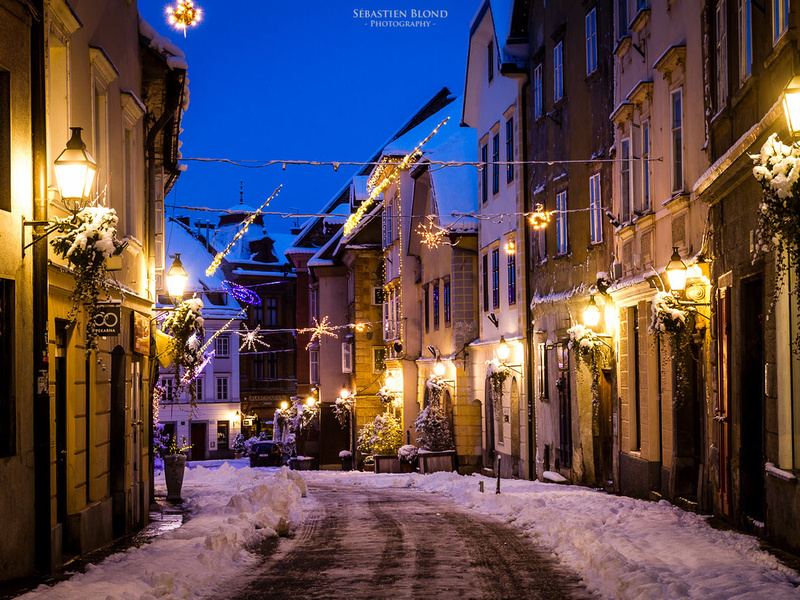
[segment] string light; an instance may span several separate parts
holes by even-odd
[[[203,13],[201,8],[195,5],[192,0],[177,0],[175,7],[168,5],[165,10],[169,24],[176,30],[182,30],[185,37],[187,27],[195,26],[201,21]]]
[[[243,332],[239,331],[237,333],[243,341],[239,348],[240,352],[246,349],[252,351],[258,351],[257,343],[266,348],[270,348],[270,345],[263,341],[259,336],[261,326],[259,325],[253,330],[249,330],[246,323],[243,323],[245,331]]]
[[[205,343],[201,348],[201,352],[204,352],[214,341],[218,336],[227,331],[230,326],[233,322],[241,317],[246,313],[247,309],[243,308],[233,317],[221,328],[214,333]]]
[[[545,228],[551,220],[553,214],[557,214],[558,211],[544,211],[543,205],[537,203],[535,206],[535,211],[529,215],[529,220],[534,229],[537,230]]]
[[[222,281],[222,289],[241,302],[253,306],[260,306],[262,303],[261,298],[254,292],[248,288],[227,280]]]
[[[450,233],[448,229],[440,227],[434,223],[435,215],[426,215],[427,223],[419,223],[415,231],[420,235],[422,243],[430,249],[436,249],[443,245],[447,244],[445,237]]]
[[[278,193],[283,185],[279,185],[269,198],[254,212],[249,215],[247,219],[243,222],[242,227],[236,234],[233,239],[224,250],[218,253],[213,260],[211,264],[206,271],[206,276],[211,276],[217,269],[225,257],[231,250],[240,238],[247,233],[249,227],[261,213],[261,212],[271,201]]]
[[[399,174],[418,161],[422,154],[421,149],[438,131],[449,119],[448,116],[439,123],[429,135],[416,146],[412,152],[404,156],[402,160],[398,162],[390,161],[386,159],[381,163],[369,179],[368,184],[371,189],[369,197],[363,201],[355,213],[349,216],[344,226],[344,235],[348,236],[358,224],[380,194],[399,177]],[[391,171],[388,175],[384,175],[387,171]]]
[[[334,333],[334,329],[339,329],[341,326],[334,327],[330,325],[328,316],[327,315],[323,317],[322,321],[318,321],[315,316],[313,319],[316,326],[310,328],[298,329],[296,333],[302,333],[313,332],[310,340],[306,347],[307,351],[315,342],[315,340],[321,340],[322,336],[325,335],[333,337],[337,337],[337,333]]]

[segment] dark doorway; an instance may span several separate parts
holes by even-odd
[[[351,415],[347,414],[343,425],[339,423],[332,409],[332,403],[327,402],[323,402],[320,407],[319,424],[320,429],[319,460],[319,465],[332,465],[341,464],[341,460],[338,453],[343,450],[351,450],[350,445],[350,439]]]
[[[559,444],[556,468],[571,469],[572,453],[571,403],[570,398],[570,369],[568,347],[566,343],[558,343],[556,347],[557,358],[559,370],[556,383],[559,405]]]
[[[511,380],[510,401],[510,417],[511,439],[511,455],[512,477],[518,478],[520,475],[520,432],[519,406],[519,389],[516,377]]]
[[[56,319],[55,324],[55,342],[56,342],[54,367],[55,371],[55,439],[56,461],[56,494],[57,522],[65,528],[67,520],[67,366],[68,322]],[[66,534],[63,539],[67,539]]]
[[[126,531],[126,487],[125,483],[126,459],[126,421],[125,350],[120,346],[116,346],[112,352],[111,369],[111,421],[110,458],[112,507],[112,533],[115,538],[123,535]]]
[[[612,415],[612,394],[611,375],[610,371],[603,369],[599,377],[597,412],[593,417],[593,432],[595,443],[594,451],[595,471],[595,478],[600,485],[610,485],[613,481],[612,471],[613,463],[613,438]]]
[[[191,446],[190,456],[193,461],[206,460],[207,432],[207,423],[191,423],[190,435],[191,437]]]
[[[731,287],[719,287],[717,303],[717,335],[719,372],[718,395],[718,403],[715,409],[715,419],[717,442],[719,449],[718,465],[719,475],[719,500],[722,513],[730,516],[730,490],[731,484],[730,467],[731,445],[729,407],[730,403],[732,343],[731,328]]]
[[[763,522],[765,518],[764,494],[765,488],[764,469],[763,413],[764,383],[763,350],[763,282],[760,278],[742,282],[742,347],[741,380],[741,448],[740,452],[742,505],[745,515],[755,520]]]
[[[486,441],[483,455],[484,467],[494,469],[495,447],[495,411],[492,390],[492,381],[488,376],[485,380],[484,426]]]
[[[702,462],[704,383],[705,378],[702,372],[702,339],[692,339],[683,347],[678,347],[673,365],[673,387],[675,398],[673,405],[673,444],[672,495],[690,500],[694,502],[699,501],[700,469]]]

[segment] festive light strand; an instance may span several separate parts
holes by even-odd
[[[426,218],[428,223],[419,223],[415,231],[420,235],[422,244],[426,245],[429,249],[436,249],[443,245],[448,243],[445,240],[446,236],[450,233],[449,229],[438,226],[434,222],[435,217],[429,214]]]
[[[243,332],[236,332],[242,340],[242,343],[239,348],[239,351],[246,350],[257,351],[257,343],[266,348],[270,348],[270,345],[263,341],[259,336],[261,326],[259,325],[253,330],[249,330],[247,324],[243,323],[245,331]]]
[[[227,331],[230,326],[236,320],[244,316],[247,312],[247,308],[242,309],[210,337],[201,348],[201,353],[205,351],[218,336]]]
[[[168,22],[175,30],[182,30],[185,37],[187,27],[196,26],[202,19],[203,13],[202,9],[194,4],[193,0],[177,0],[175,7],[168,5],[165,10]]]
[[[334,338],[338,336],[333,330],[340,328],[329,325],[329,318],[326,314],[321,321],[318,321],[316,317],[313,318],[315,326],[310,328],[298,329],[296,333],[304,333],[313,332],[310,340],[306,347],[307,351],[315,342],[315,340],[321,340],[323,335],[326,335]]]
[[[261,213],[261,212],[279,192],[282,186],[282,183],[263,204],[242,223],[242,228],[236,234],[232,240],[225,249],[217,254],[206,271],[206,276],[211,276],[217,269],[226,255],[230,252],[240,238],[246,233],[250,226]]]
[[[355,213],[349,216],[344,226],[344,235],[348,236],[361,220],[363,216],[372,206],[377,197],[390,185],[395,181],[401,172],[406,170],[412,165],[417,162],[422,155],[421,149],[438,131],[448,120],[449,120],[449,116],[439,123],[429,135],[416,146],[412,152],[406,155],[398,162],[392,161],[382,162],[370,178],[369,183],[371,189],[369,197],[363,201]],[[384,174],[393,166],[389,175]]]

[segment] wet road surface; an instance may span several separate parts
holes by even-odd
[[[264,562],[257,572],[229,597],[238,600],[283,599],[393,599],[540,599],[553,600],[591,597],[579,583],[576,576],[559,567],[550,556],[539,550],[515,529],[491,518],[469,512],[435,495],[408,489],[365,489],[327,485],[313,485],[308,494],[317,504],[302,526],[289,538],[267,540],[259,550]]]

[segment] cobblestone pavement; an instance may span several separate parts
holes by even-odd
[[[558,566],[550,556],[538,549],[515,529],[496,520],[469,512],[437,496],[409,489],[366,489],[313,485],[308,496],[317,502],[300,529],[288,538],[267,541],[258,551],[264,562],[230,597],[239,600],[280,599],[509,599],[558,599],[591,597],[579,583],[577,577]]]

